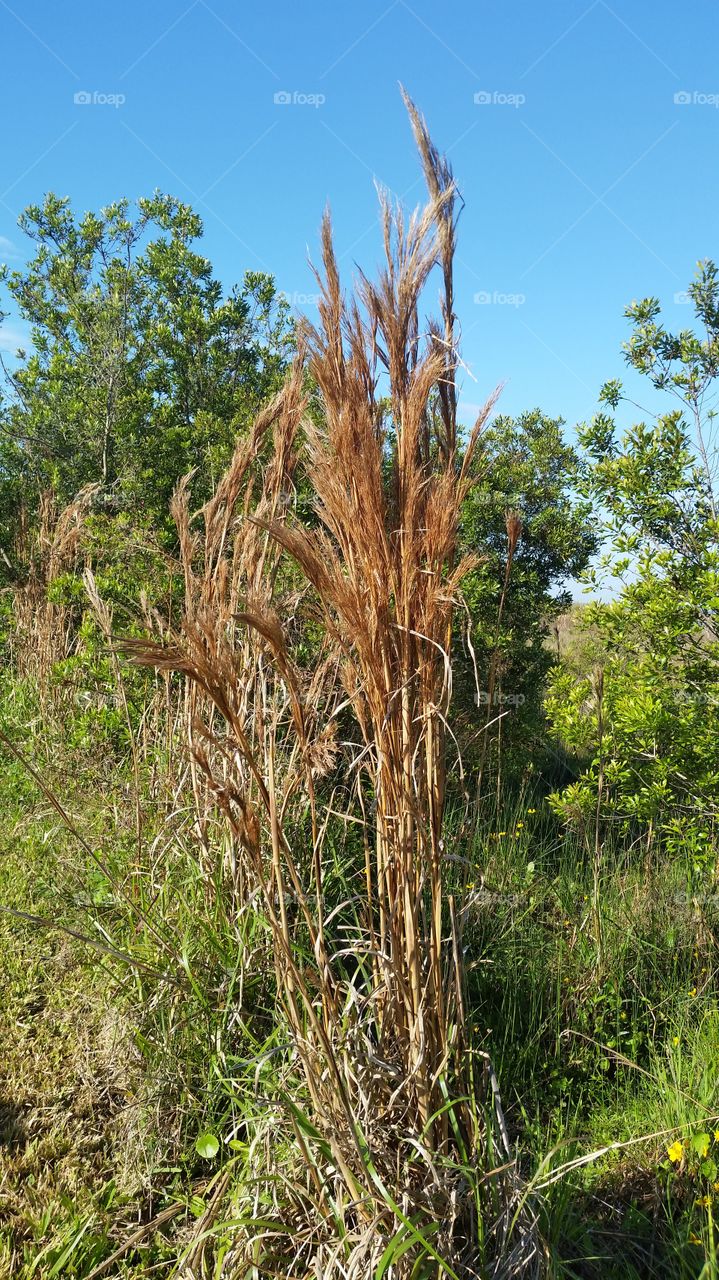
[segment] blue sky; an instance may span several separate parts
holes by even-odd
[[[506,383],[500,405],[510,413],[537,405],[572,424],[592,414],[601,382],[621,372],[620,344],[628,332],[621,311],[632,298],[657,293],[676,328],[692,323],[690,308],[674,299],[687,286],[698,258],[717,255],[719,90],[719,8],[712,4],[566,0],[432,4],[425,0],[370,0],[362,5],[277,1],[265,7],[228,0],[126,0],[125,4],[0,0],[2,163],[0,170],[0,255],[16,266],[24,247],[15,223],[22,207],[53,189],[83,210],[162,188],[194,204],[205,220],[205,251],[228,287],[249,268],[270,270],[291,298],[311,300],[315,288],[306,259],[316,251],[319,220],[326,201],[332,206],[339,255],[348,281],[356,262],[371,270],[379,258],[374,177],[414,205],[423,191],[397,84],[402,81],[425,113],[438,146],[448,150],[466,205],[461,224],[457,301],[463,328],[465,418],[499,382]],[[3,345],[12,345],[20,330],[11,317]],[[97,100],[78,105],[73,98],[84,91]]]

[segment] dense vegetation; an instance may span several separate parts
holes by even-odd
[[[9,305],[31,326],[32,346],[7,364],[0,410],[0,786],[4,803],[0,839],[0,1274],[24,1278],[177,1275],[235,1278],[719,1277],[715,1216],[719,1181],[717,858],[719,533],[713,423],[719,361],[719,277],[707,261],[691,287],[698,332],[668,333],[655,298],[630,305],[626,361],[666,405],[634,422],[618,378],[601,390],[601,410],[570,445],[559,422],[532,408],[513,420],[488,404],[473,425],[460,422],[453,267],[459,207],[452,172],[408,102],[429,199],[411,219],[384,201],[385,266],[344,293],[325,220],[318,324],[294,320],[269,277],[253,273],[227,295],[197,247],[203,227],[195,212],[164,194],[82,216],[53,195],[22,218],[33,249],[24,268],[3,274]],[[606,588],[587,605],[572,604],[571,582]],[[440,316],[424,320],[424,298],[440,285]]]

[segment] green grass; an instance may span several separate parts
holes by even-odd
[[[69,809],[83,812],[83,836],[109,866],[106,880],[15,760],[3,757],[0,790],[7,799],[0,836],[0,905],[73,928],[96,944],[94,949],[56,927],[43,929],[5,913],[0,918],[0,1030],[6,1051],[0,1060],[0,1275],[85,1277],[139,1231],[138,1243],[113,1264],[114,1275],[172,1274],[183,1256],[204,1257],[208,1275],[232,1275],[233,1228],[221,1224],[241,1218],[261,1183],[264,1143],[284,1143],[288,1173],[299,1159],[285,1098],[301,1099],[275,1002],[263,917],[254,910],[235,912],[222,891],[222,838],[217,828],[212,869],[202,868],[187,816],[143,794],[144,851],[138,863],[128,766],[116,767],[114,790],[98,783],[108,769],[97,757],[49,772]],[[492,1054],[512,1139],[537,1201],[550,1274],[560,1277],[717,1277],[714,1185],[688,1156],[679,1167],[667,1161],[668,1144],[706,1130],[712,1136],[719,1123],[719,1006],[714,993],[719,960],[714,903],[685,901],[686,872],[605,843],[600,888],[602,946],[596,946],[592,862],[582,842],[561,830],[542,798],[526,796],[453,838],[456,855],[471,862],[467,923],[470,999],[476,1046]],[[255,1201],[253,1213],[268,1224],[268,1257],[285,1246],[293,1209],[290,1192],[279,1187],[270,1202]],[[344,871],[353,849],[338,832],[332,891],[342,901]],[[219,1152],[210,1160],[197,1153],[198,1137],[216,1135]],[[565,1166],[614,1144],[616,1148],[558,1174]],[[112,957],[111,947],[135,958],[135,969]]]

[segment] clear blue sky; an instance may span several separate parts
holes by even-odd
[[[627,332],[621,310],[634,297],[658,293],[677,328],[690,322],[690,309],[673,301],[692,276],[697,258],[717,256],[719,107],[719,7],[704,0],[671,5],[664,0],[566,0],[432,4],[427,0],[365,0],[364,5],[278,0],[263,6],[230,0],[126,0],[122,5],[83,0],[0,0],[2,167],[0,171],[0,257],[16,263],[24,248],[15,223],[22,208],[49,190],[68,195],[82,211],[160,187],[194,204],[205,221],[205,251],[228,287],[248,268],[267,269],[292,297],[315,292],[306,254],[316,252],[318,224],[325,201],[331,202],[341,263],[350,277],[355,260],[372,269],[379,255],[374,176],[413,205],[423,192],[397,84],[402,80],[427,117],[436,142],[449,152],[464,198],[457,286],[466,361],[477,380],[464,379],[465,416],[499,381],[507,384],[500,404],[510,412],[537,405],[572,424],[593,413],[600,383],[621,371],[619,347]],[[122,105],[73,102],[82,93],[125,96]],[[274,103],[281,92],[325,101]],[[4,346],[13,343],[18,327],[10,320]]]

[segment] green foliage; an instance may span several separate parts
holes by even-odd
[[[48,488],[62,505],[87,483],[100,485],[74,561],[34,580],[68,627],[69,645],[41,691],[15,674],[12,596],[0,596],[0,727],[23,749],[76,820],[77,840],[35,778],[0,748],[0,981],[5,997],[0,1013],[0,1187],[11,1187],[10,1212],[0,1205],[0,1264],[20,1276],[88,1276],[144,1223],[149,1233],[115,1265],[118,1276],[186,1266],[232,1277],[239,1232],[254,1232],[253,1274],[304,1274],[302,1204],[318,1204],[332,1249],[353,1256],[331,1143],[315,1126],[279,992],[266,911],[241,881],[233,840],[219,830],[187,764],[182,727],[190,709],[170,677],[125,665],[98,613],[89,611],[80,565],[89,562],[115,634],[140,635],[153,608],[172,621],[182,608],[183,585],[168,553],[167,500],[179,476],[194,466],[193,501],[202,502],[257,407],[278,384],[292,338],[271,278],[252,274],[227,298],[193,245],[202,225],[190,208],[158,195],[131,214],[126,201],[79,219],[55,196],[27,212],[23,225],[38,247],[26,271],[5,274],[14,303],[33,326],[33,352],[20,358],[0,411],[0,533],[7,552]],[[655,299],[632,305],[628,362],[680,407],[620,434],[612,415],[623,399],[619,380],[604,386],[604,412],[580,432],[584,466],[555,421],[537,410],[490,425],[462,514],[461,549],[483,557],[465,582],[472,641],[453,669],[465,764],[477,767],[486,719],[510,711],[491,732],[488,767],[496,778],[546,773],[543,687],[551,661],[550,628],[568,608],[570,578],[614,583],[614,597],[580,611],[545,705],[556,736],[582,765],[581,775],[548,804],[525,787],[496,810],[446,834],[448,901],[444,946],[458,918],[465,922],[467,1055],[477,1082],[496,1069],[521,1170],[538,1189],[547,1275],[692,1277],[717,1264],[713,1218],[716,1194],[717,901],[705,886],[715,858],[715,798],[719,775],[719,593],[711,401],[719,354],[719,281],[706,263],[692,292],[706,337],[665,332]],[[317,777],[316,796],[328,801],[324,879],[328,949],[338,973],[374,963],[353,949],[374,819],[368,803],[356,824],[343,819],[344,770]],[[382,1184],[377,1156],[358,1127],[364,1171],[398,1221],[375,1270],[388,1278],[414,1253],[416,1275],[448,1273],[432,1214]],[[441,1079],[446,1111],[459,1145],[453,1170],[462,1197],[482,1208],[487,1178],[463,1158],[465,1107],[451,1101]],[[289,628],[301,672],[312,671],[323,632],[313,616]],[[286,825],[303,876],[315,850],[311,813],[300,809]],[[293,952],[312,958],[308,932],[289,894]],[[559,1177],[565,1160],[601,1147],[591,1169]],[[296,523],[317,522],[300,474]],[[43,547],[4,567],[16,587]],[[365,1044],[368,1082],[391,1069]],[[637,837],[658,836],[656,859],[637,857]],[[589,574],[600,517],[607,553]],[[481,1133],[486,1123],[472,1095],[469,1130]],[[278,582],[298,586],[290,561],[277,564]],[[604,1147],[657,1133],[631,1152]],[[507,513],[522,526],[511,557]],[[418,1142],[411,1176],[422,1177],[425,1152]],[[475,707],[474,664],[488,701]],[[267,1152],[283,1176],[267,1184]],[[344,1030],[357,1035],[350,1000]],[[435,1173],[455,1157],[437,1151]],[[343,709],[340,737],[355,731]]]
[[[95,508],[138,513],[163,529],[169,529],[168,502],[179,477],[196,467],[196,495],[205,498],[227,462],[236,438],[281,382],[292,340],[287,304],[277,296],[272,278],[252,271],[225,297],[208,260],[193,248],[203,229],[198,215],[173,197],[159,194],[138,201],[136,213],[124,199],[95,214],[75,215],[68,201],[49,194],[42,205],[27,208],[19,224],[35,245],[35,257],[21,270],[1,272],[13,306],[32,327],[32,350],[19,353],[0,405],[0,530],[4,547],[12,547],[21,507],[32,513],[39,492],[51,488],[61,506],[72,500],[84,485],[100,485]]]
[[[218,1154],[219,1148],[219,1142],[215,1134],[208,1132],[203,1132],[198,1138],[195,1145],[198,1155],[202,1158],[208,1160],[214,1160]]]
[[[584,572],[596,545],[587,504],[578,499],[576,490],[579,462],[576,452],[564,439],[561,420],[551,419],[536,409],[514,418],[500,416],[482,433],[483,446],[474,467],[475,481],[462,509],[462,548],[479,556],[481,561],[465,580],[462,590],[471,622],[470,642],[474,650],[474,664],[467,649],[457,645],[457,700],[473,728],[475,743],[478,728],[502,714],[502,761],[505,772],[519,774],[527,763],[527,748],[540,749],[536,759],[542,764],[541,744],[546,735],[541,704],[543,684],[552,661],[547,641],[552,622],[568,608],[572,597],[566,583]],[[507,513],[516,512],[521,520],[521,531],[505,584],[508,550]],[[481,685],[479,709],[468,709],[477,698],[474,665]],[[494,664],[496,675],[490,708],[489,673]],[[495,722],[491,737],[496,746],[498,734]]]
[[[624,352],[629,365],[679,404],[622,432],[604,411],[578,433],[585,457],[583,489],[604,529],[604,554],[587,578],[590,585],[609,587],[613,598],[587,608],[586,621],[601,639],[601,684],[560,669],[555,675],[547,702],[548,713],[558,737],[587,761],[582,777],[554,800],[565,817],[588,817],[595,808],[599,789],[601,815],[639,833],[658,833],[672,850],[690,849],[696,868],[712,867],[716,848],[716,791],[719,780],[719,529],[715,492],[716,452],[712,398],[719,366],[719,281],[713,263],[703,263],[690,290],[698,320],[706,327],[703,338],[687,330],[673,336],[659,321],[659,301],[649,298],[626,309],[634,330]],[[601,399],[614,410],[623,398],[621,383],[616,380],[604,386]]]

